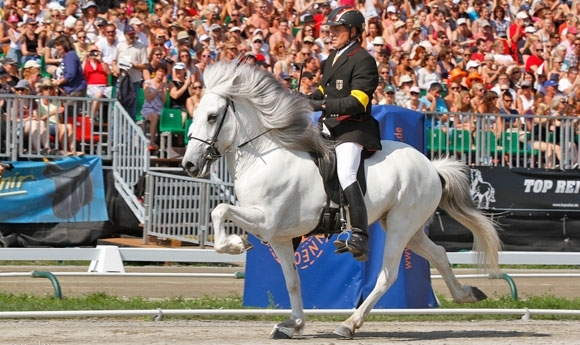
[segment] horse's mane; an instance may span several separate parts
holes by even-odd
[[[257,67],[235,61],[231,63],[221,62],[206,67],[204,74],[204,80],[207,92],[214,93],[224,98],[237,99],[242,99],[257,109],[261,115],[257,118],[266,129],[271,129],[270,133],[286,148],[296,150],[315,153],[326,158],[329,151],[328,143],[323,139],[317,126],[313,123],[311,115],[312,110],[307,100],[303,97],[294,95],[284,88],[280,82],[270,73]]]

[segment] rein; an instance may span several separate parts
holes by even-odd
[[[189,140],[196,140],[209,145],[205,152],[203,156],[206,161],[214,161],[223,156],[216,147],[218,141],[218,137],[223,127],[228,110],[230,105],[234,113],[236,112],[234,104],[230,98],[227,99],[227,104],[222,115],[220,122],[213,135],[210,141],[191,136],[190,135]],[[272,130],[271,128],[256,136],[255,136],[239,145],[236,147],[239,149],[245,146],[256,139],[266,134]]]
[[[222,115],[222,117],[210,141],[204,140],[196,137],[190,136],[188,140],[195,140],[199,141],[208,145],[208,146],[203,156],[206,161],[215,161],[222,156],[219,151],[216,147],[216,143],[218,142],[218,137],[223,127],[225,120],[226,115],[229,108],[231,106],[235,113],[235,107],[232,101],[228,97],[226,106]]]

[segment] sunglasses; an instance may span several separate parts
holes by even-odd
[[[503,102],[510,103],[514,101],[511,99],[503,99]]]
[[[208,58],[211,56],[209,55],[202,55],[203,58]]]
[[[200,86],[193,86],[193,89],[202,89],[202,87]]]
[[[415,92],[410,92],[411,95],[419,95],[419,93]]]

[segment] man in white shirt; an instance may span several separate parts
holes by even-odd
[[[146,48],[143,44],[137,41],[135,29],[130,25],[125,25],[124,32],[126,41],[118,44],[115,58],[113,60],[113,74],[119,77],[121,64],[129,65],[131,66],[128,71],[134,90],[138,90],[141,86],[142,78],[143,78],[142,71],[147,68],[148,60]],[[127,110],[130,116],[135,120],[136,114],[136,102],[134,102],[131,108]]]
[[[118,41],[116,37],[116,30],[115,25],[111,24],[107,24],[104,29],[105,37],[104,39],[99,39],[96,44],[101,52],[102,56],[102,61],[108,64],[111,69],[113,65],[113,60],[115,59],[117,51]]]
[[[558,82],[558,90],[564,94],[567,95],[573,96],[578,86],[580,85],[579,70],[577,67],[570,67],[567,72],[565,76],[560,78]]]

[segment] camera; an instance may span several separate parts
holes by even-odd
[[[169,64],[173,64],[175,62],[170,58],[168,57],[164,57],[163,60],[164,62]]]
[[[90,53],[89,51],[89,56],[94,57],[98,56],[99,54],[99,52],[97,51],[91,51]]]

